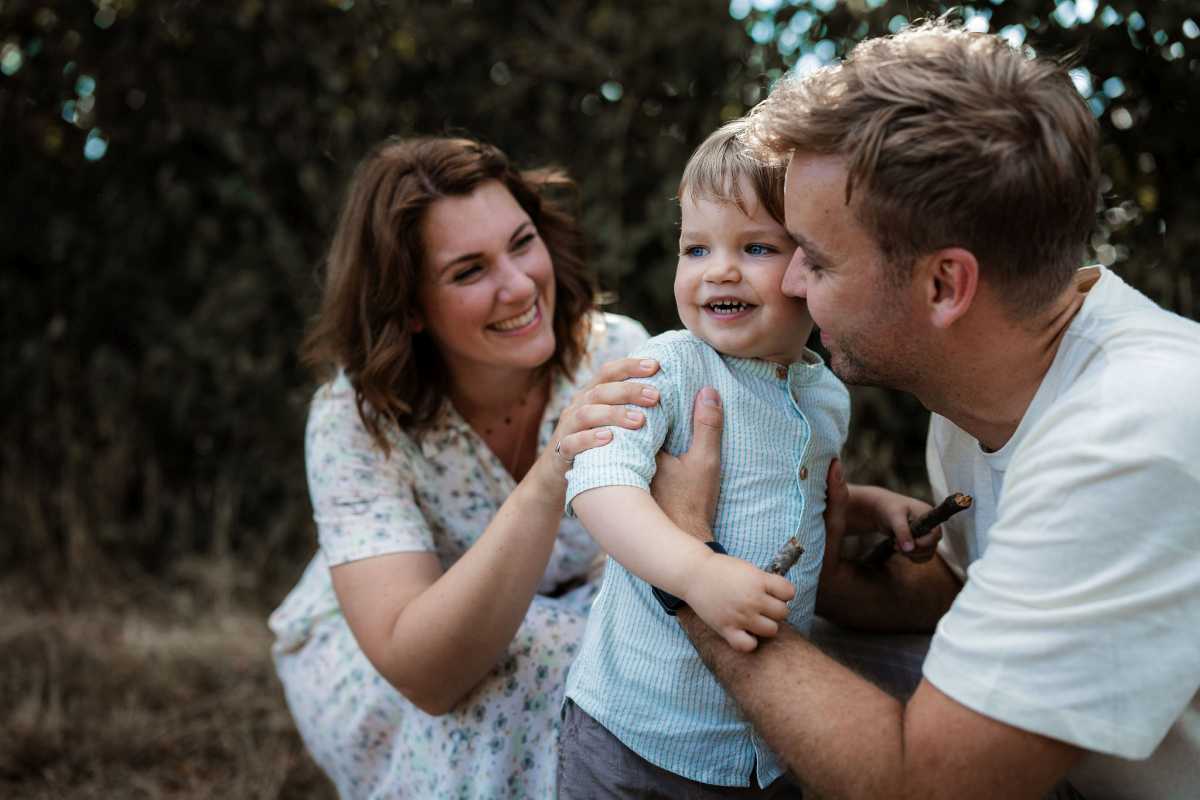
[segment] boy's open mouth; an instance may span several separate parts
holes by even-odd
[[[732,316],[758,307],[753,304],[738,300],[730,299],[718,299],[705,304],[704,308],[710,312],[719,316]]]

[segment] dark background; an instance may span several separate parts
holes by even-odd
[[[365,149],[388,134],[466,133],[498,144],[523,166],[564,165],[579,181],[579,202],[594,264],[617,309],[657,331],[677,325],[670,285],[674,267],[679,173],[691,149],[722,121],[743,114],[790,64],[805,68],[844,54],[856,40],[941,11],[947,4],[880,0],[507,2],[95,0],[94,2],[0,0],[0,594],[40,613],[81,614],[86,608],[169,610],[171,618],[208,621],[240,609],[244,620],[260,619],[281,598],[315,545],[302,469],[302,431],[308,397],[315,386],[297,363],[296,349],[317,297],[316,271],[345,185]],[[1037,52],[1070,58],[1103,129],[1104,207],[1098,211],[1091,258],[1110,265],[1161,304],[1194,318],[1200,293],[1200,2],[980,1],[958,13],[969,27],[1004,32]],[[928,417],[910,397],[857,388],[849,452],[850,477],[923,494],[923,439]],[[0,779],[89,774],[86,765],[55,773],[68,746],[69,726],[46,733],[36,721],[71,703],[45,694],[32,728],[42,731],[15,761],[0,755]],[[113,670],[102,654],[21,638],[32,661],[83,659],[58,671]],[[34,683],[0,684],[33,697]]]
[[[15,569],[50,590],[139,574],[171,575],[197,557],[235,557],[237,592],[278,594],[313,545],[301,464],[302,424],[312,381],[297,365],[296,347],[316,299],[315,276],[348,173],[369,145],[389,134],[461,132],[493,141],[524,165],[562,164],[579,180],[582,214],[602,283],[619,294],[615,309],[642,319],[654,332],[676,325],[671,289],[677,219],[674,189],[689,151],[722,120],[744,113],[790,62],[840,56],[854,41],[943,6],[908,2],[491,2],[5,2],[0,3],[0,146],[3,180],[0,292],[4,301],[0,449],[0,569]],[[1015,32],[1039,52],[1074,56],[1104,129],[1105,209],[1099,214],[1093,252],[1158,301],[1188,316],[1196,315],[1199,190],[1200,3],[1049,3],[1008,1],[965,9],[966,23]],[[859,389],[850,459],[854,477],[919,488],[925,416],[910,399]]]

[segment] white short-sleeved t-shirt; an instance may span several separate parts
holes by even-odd
[[[1109,271],[1092,268],[1079,273],[1081,292],[1091,285],[1084,305],[1067,330],[1055,359],[1012,439],[998,452],[985,452],[973,437],[934,414],[928,438],[927,461],[935,496],[959,490],[974,495],[974,507],[948,522],[939,552],[966,584],[935,634],[924,669],[925,677],[947,695],[986,716],[1091,750],[1069,778],[1088,799],[1200,797],[1200,456],[1200,325],[1160,309]]]

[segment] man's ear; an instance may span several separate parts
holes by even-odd
[[[939,250],[922,258],[920,264],[920,271],[931,323],[936,327],[945,329],[950,327],[967,313],[975,299],[979,286],[979,265],[971,251],[956,247]]]

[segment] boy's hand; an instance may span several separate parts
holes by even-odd
[[[932,509],[928,503],[878,487],[853,486],[851,490],[851,503],[861,503],[875,522],[879,530],[895,536],[897,552],[915,563],[923,563],[932,559],[943,533],[940,526],[918,539],[913,539],[909,523]]]
[[[796,594],[793,585],[783,577],[767,573],[745,561],[731,556],[712,553],[697,566],[683,598],[703,621],[726,640],[731,647],[742,652],[752,652],[757,646],[757,637],[772,637],[779,631],[778,623],[786,619],[788,612],[787,602]]]

